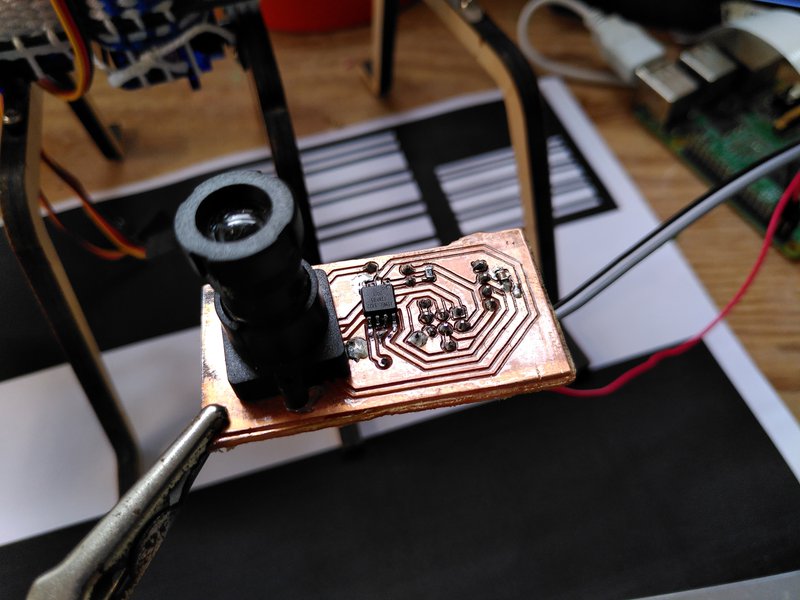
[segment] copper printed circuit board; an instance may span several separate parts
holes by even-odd
[[[472,235],[444,247],[402,254],[332,263],[317,267],[327,272],[340,327],[347,350],[351,374],[348,379],[325,383],[314,390],[316,400],[311,411],[300,413],[288,412],[279,397],[243,404],[232,391],[226,378],[221,328],[214,308],[213,289],[205,287],[203,313],[203,405],[219,404],[228,408],[230,424],[217,443],[221,447],[355,422],[379,416],[508,397],[568,383],[574,378],[574,369],[526,243],[519,229],[496,233]]]

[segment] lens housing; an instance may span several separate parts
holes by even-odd
[[[275,311],[289,316],[302,308],[308,291],[308,275],[301,266],[302,223],[289,188],[281,180],[253,171],[236,171],[214,177],[201,184],[178,209],[175,222],[177,239],[197,270],[222,295],[222,303],[231,318],[254,323],[270,319]],[[216,235],[228,215],[249,214],[253,222],[246,234],[236,239],[221,239]]]
[[[309,387],[324,378],[348,374],[347,362],[325,272],[313,269],[301,256],[303,233],[302,222],[290,190],[281,180],[253,171],[236,171],[214,177],[201,184],[178,209],[175,221],[176,237],[195,268],[214,287],[216,309],[226,335],[226,354],[230,383],[243,400],[262,398],[281,390],[290,408],[301,409],[307,407]],[[242,360],[246,365],[232,364]]]

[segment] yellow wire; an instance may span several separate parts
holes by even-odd
[[[800,118],[800,105],[791,109],[782,115],[774,121],[773,125],[776,130],[782,131],[788,127],[795,119]]]
[[[88,86],[88,75],[84,67],[83,61],[80,56],[81,41],[78,37],[77,33],[69,24],[68,16],[64,11],[63,5],[57,0],[50,0],[51,6],[55,12],[61,25],[65,32],[71,47],[73,54],[73,59],[76,75],[76,84],[74,89],[70,90],[63,90],[56,87],[44,86],[47,90],[68,102],[74,101],[82,97],[87,90]],[[86,52],[90,52],[88,46],[85,46]]]

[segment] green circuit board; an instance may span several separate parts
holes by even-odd
[[[637,116],[650,131],[709,183],[716,184],[728,179],[770,153],[800,141],[800,118],[784,131],[777,131],[772,125],[781,112],[774,102],[779,85],[774,88],[764,89],[743,94],[732,93],[709,105],[692,108],[683,120],[669,128],[664,128],[642,108],[636,109]],[[731,201],[731,205],[749,222],[763,234],[775,206],[794,173],[800,168],[800,162],[796,162],[787,168],[757,182]],[[800,225],[791,222],[775,237],[775,245],[786,257],[800,261]]]

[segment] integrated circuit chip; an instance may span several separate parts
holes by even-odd
[[[392,285],[380,283],[373,285],[366,285],[360,289],[360,292],[363,314],[373,326],[387,325],[395,320],[395,316],[397,312],[397,307],[395,293]]]

